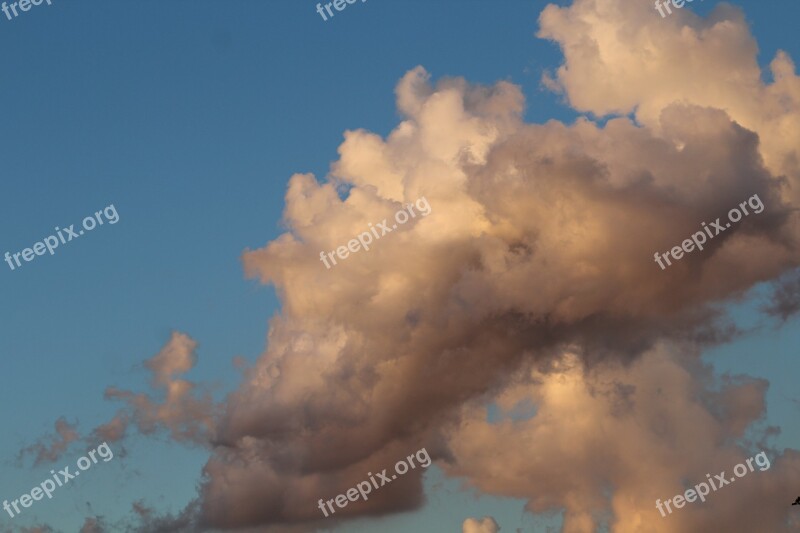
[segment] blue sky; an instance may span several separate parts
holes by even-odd
[[[173,329],[186,332],[199,342],[199,363],[188,377],[215,384],[218,399],[236,387],[241,375],[231,362],[236,355],[253,362],[265,348],[268,319],[279,310],[274,291],[244,277],[240,255],[278,237],[287,181],[295,171],[324,176],[346,129],[363,128],[385,136],[398,122],[393,89],[402,74],[421,64],[436,78],[459,75],[474,83],[512,82],[523,88],[528,122],[571,121],[578,115],[539,84],[542,71],[561,65],[559,47],[534,36],[543,1],[372,0],[354,4],[324,23],[308,1],[74,2],[52,0],[10,21],[0,18],[0,48],[4,51],[0,77],[2,186],[0,197],[0,252],[19,252],[61,228],[114,203],[120,218],[12,272],[3,264],[0,276],[0,341],[3,438],[0,442],[2,498],[15,498],[43,480],[51,466],[15,465],[16,452],[49,430],[60,415],[88,430],[113,415],[116,405],[101,398],[107,385],[143,391],[149,379],[140,362],[159,351]],[[136,436],[125,443],[126,456],[96,468],[51,501],[35,503],[14,525],[51,524],[75,532],[89,513],[117,519],[128,514],[132,502],[140,499],[162,511],[178,511],[193,498],[207,451],[170,444],[165,438]],[[800,340],[792,322],[779,331],[754,313],[758,301],[736,307],[742,324],[760,324],[760,329],[705,356],[720,372],[745,372],[770,379],[769,421],[785,428],[777,443],[798,442],[795,347]],[[466,516],[494,515],[505,531],[543,531],[558,520],[522,514],[523,501],[473,496],[433,468],[427,479],[430,503],[420,511],[382,520],[381,531],[457,531]],[[800,58],[796,32],[800,4],[741,1],[761,50],[759,61],[766,65],[779,47]],[[375,531],[375,520],[363,519],[338,530]],[[77,443],[57,465],[71,463],[83,452]],[[716,4],[708,0],[691,7],[703,14]],[[0,514],[2,527],[12,522]]]

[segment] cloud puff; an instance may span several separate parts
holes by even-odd
[[[786,175],[789,179],[782,194],[796,203],[800,195],[800,159],[797,154],[800,143],[800,80],[796,75],[793,60],[783,51],[778,51],[770,66],[771,84],[764,83],[757,59],[758,47],[739,8],[723,3],[718,4],[707,18],[698,17],[689,9],[678,9],[671,15],[663,19],[657,15],[651,3],[602,0],[575,0],[570,6],[560,7],[551,4],[541,13],[539,36],[557,41],[566,59],[553,77],[545,76],[546,85],[563,91],[574,108],[600,115],[633,113],[644,124],[658,131],[660,115],[675,102],[722,110],[740,125],[758,134],[762,142],[761,152],[767,166],[775,176]]]
[[[494,396],[501,413],[498,421],[488,422],[485,407],[478,403],[464,408],[464,417],[448,438],[454,458],[444,467],[450,475],[461,476],[481,492],[527,499],[530,512],[565,511],[564,533],[610,530],[616,533],[694,531],[724,531],[745,533],[758,530],[780,532],[794,531],[799,525],[785,500],[800,472],[800,452],[765,449],[772,466],[762,472],[758,467],[734,484],[710,493],[705,503],[695,502],[662,518],[655,506],[656,499],[665,500],[724,470],[732,478],[734,467],[759,451],[741,446],[747,428],[764,414],[767,382],[742,376],[719,379],[685,347],[658,346],[631,363],[607,362],[587,368],[576,355],[567,352],[547,369],[531,369]],[[536,404],[536,415],[523,419],[508,417],[514,407],[523,403]],[[742,502],[759,513],[742,511]]]
[[[462,525],[462,533],[496,533],[501,529],[492,517],[484,517],[480,520],[473,518],[467,518]]]
[[[93,438],[98,441],[109,442],[115,442],[123,439],[125,436],[130,422],[128,414],[125,412],[120,412],[112,420],[97,427],[93,432]]]
[[[207,443],[213,438],[215,406],[209,392],[186,380],[176,378],[192,369],[196,361],[196,342],[188,336],[179,332],[173,332],[168,342],[156,355],[145,361],[145,367],[152,372],[152,388],[157,392],[164,395],[163,402],[144,394],[121,390],[110,386],[105,393],[106,399],[125,401],[129,406],[109,422],[95,429],[94,435],[105,440],[115,441],[123,437],[130,422],[135,423],[140,433],[150,434],[160,429],[167,429],[173,439],[180,442]]]
[[[47,462],[51,462],[55,461],[64,453],[71,443],[79,439],[79,435],[76,429],[78,424],[69,424],[63,416],[55,422],[55,429],[57,436],[47,436],[43,437],[37,442],[22,449],[18,455],[18,460],[22,460],[25,455],[35,455],[34,466]]]

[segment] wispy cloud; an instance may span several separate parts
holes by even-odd
[[[22,461],[26,455],[34,455],[34,466],[47,462],[53,462],[59,459],[68,448],[71,443],[79,439],[79,435],[77,431],[77,424],[70,424],[63,416],[55,422],[55,428],[56,436],[48,435],[43,437],[37,442],[22,449],[18,455],[18,461]]]

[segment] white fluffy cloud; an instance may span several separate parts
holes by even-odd
[[[548,6],[541,14],[539,36],[557,41],[566,57],[554,78],[545,77],[548,86],[564,91],[570,103],[578,109],[599,115],[633,113],[642,123],[656,131],[660,129],[661,113],[676,102],[722,110],[738,123],[759,135],[761,142],[760,151],[770,171],[776,176],[784,174],[791,178],[783,195],[796,203],[800,197],[800,159],[797,154],[800,143],[800,78],[796,76],[794,62],[785,52],[779,51],[770,64],[771,83],[764,83],[757,60],[758,46],[748,27],[743,12],[729,4],[720,3],[707,18],[700,18],[689,9],[678,9],[671,15],[663,19],[655,14],[652,2],[622,2],[615,0],[577,0],[567,7]]]

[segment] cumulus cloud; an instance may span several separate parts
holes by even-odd
[[[724,529],[733,533],[752,531],[765,524],[774,531],[787,531],[787,509],[778,496],[800,472],[798,452],[770,450],[774,466],[666,519],[656,516],[654,501],[682,492],[683,481],[704,480],[706,472],[728,470],[747,456],[748,429],[763,417],[766,382],[745,377],[718,378],[697,360],[702,349],[736,336],[721,307],[760,282],[775,279],[800,265],[797,218],[800,87],[790,57],[780,52],[771,65],[772,83],[763,82],[756,61],[756,45],[739,10],[723,5],[705,20],[684,9],[662,20],[648,4],[614,0],[576,0],[568,7],[547,6],[540,18],[540,36],[559,43],[566,62],[546,82],[579,111],[612,117],[602,125],[585,116],[574,123],[525,124],[522,90],[507,81],[484,88],[458,78],[434,81],[421,66],[404,75],[395,89],[401,121],[385,138],[363,130],[347,131],[327,180],[295,173],[287,185],[284,235],[242,256],[246,274],[276,288],[283,310],[271,320],[266,351],[246,373],[243,384],[218,408],[182,376],[195,365],[195,341],[178,332],[146,365],[163,400],[111,388],[105,396],[126,402],[127,408],[97,433],[122,437],[130,423],[146,434],[164,428],[175,440],[213,445],[197,501],[176,519],[200,528],[305,531],[320,524],[319,498],[330,498],[424,446],[449,475],[460,477],[486,493],[526,498],[531,512],[565,510],[565,532],[587,532],[604,523],[614,532]],[[413,509],[424,503],[422,470],[413,470],[363,501],[349,505],[326,522]],[[666,251],[756,193],[766,206],[662,272],[653,260],[654,251]],[[412,219],[328,271],[318,257],[423,196],[433,208],[429,216]],[[532,417],[487,423],[487,401],[508,410],[533,405]],[[752,513],[742,502],[759,502]]]
[[[496,533],[501,529],[492,517],[484,517],[481,519],[469,518],[465,520],[462,526],[462,533]]]
[[[553,80],[577,108],[599,114],[636,112],[637,121],[613,117],[602,127],[588,119],[532,125],[522,122],[523,98],[515,85],[474,86],[459,78],[435,82],[421,66],[406,74],[396,88],[402,121],[385,139],[363,130],[347,132],[327,183],[301,173],[289,179],[284,220],[289,231],[264,247],[243,254],[247,274],[275,286],[283,304],[282,314],[271,321],[268,348],[227,403],[201,495],[203,519],[218,527],[315,523],[317,498],[341,493],[371,472],[424,445],[455,475],[466,477],[486,492],[528,497],[531,510],[568,509],[567,530],[589,532],[597,521],[610,521],[616,531],[634,531],[639,520],[652,518],[656,496],[670,497],[678,479],[718,466],[731,468],[745,452],[731,443],[763,412],[764,382],[744,380],[711,395],[709,382],[682,370],[686,356],[736,335],[718,305],[798,265],[797,224],[776,157],[791,150],[769,134],[779,121],[795,135],[796,110],[746,123],[742,106],[762,102],[752,95],[792,92],[794,75],[784,57],[778,59],[781,77],[771,86],[760,85],[751,36],[739,11],[721,7],[709,20],[686,18],[695,26],[664,25],[638,4],[578,0],[569,8],[548,7],[541,16],[541,34],[563,45],[566,63]],[[485,426],[485,439],[461,438],[465,421],[476,423],[464,406],[487,401],[533,362],[547,370],[538,380],[575,378],[563,361],[567,351],[595,372],[623,372],[615,364],[653,365],[678,381],[662,387],[685,392],[680,411],[659,404],[671,397],[638,388],[654,369],[645,366],[635,377],[619,376],[607,391],[594,382],[582,408],[599,418],[566,432],[559,442],[588,448],[607,427],[627,431],[638,450],[652,443],[657,462],[635,452],[636,463],[621,458],[628,445],[601,441],[606,468],[593,471],[576,450],[574,463],[516,450],[517,471],[559,475],[566,481],[529,490],[523,480],[497,474],[507,468],[496,450],[512,449],[526,428],[513,428],[499,440],[500,428]],[[326,271],[317,256],[425,195],[433,213],[409,222],[336,268]],[[668,249],[756,193],[767,207],[663,272],[653,263],[653,252]],[[692,43],[692,60],[674,59],[670,65],[682,81],[649,89],[647,69],[665,66],[660,51],[637,45],[649,31]],[[373,500],[341,510],[336,517],[411,509],[423,501],[421,480],[411,475],[406,484],[387,487]],[[710,91],[721,68],[742,82],[725,85],[727,100]],[[772,473],[751,482],[774,495],[786,480]],[[647,416],[654,413],[672,425],[634,432]],[[705,512],[690,511],[676,521],[707,524]],[[696,429],[708,433],[695,452],[687,435]],[[666,340],[680,348],[659,357],[650,354]],[[731,505],[727,517],[733,529],[747,523]],[[544,433],[554,433],[569,417],[555,415]],[[683,98],[689,78],[703,98]],[[770,508],[772,523],[779,524],[786,511]],[[792,473],[795,461],[789,452],[781,462]],[[593,62],[600,53],[609,64],[598,68]],[[642,492],[646,471],[656,476]],[[342,183],[350,188],[346,198],[339,194]]]
[[[690,504],[663,518],[655,508],[656,499],[665,500],[722,471],[732,478],[734,466],[754,455],[754,450],[741,446],[746,429],[764,414],[766,381],[741,376],[719,379],[686,347],[656,346],[628,365],[610,361],[587,368],[576,355],[566,351],[550,369],[530,369],[494,397],[502,413],[499,421],[487,422],[485,407],[476,403],[464,409],[464,417],[448,437],[454,457],[444,468],[451,475],[462,476],[480,491],[528,500],[528,509],[533,512],[564,511],[564,533],[609,530],[619,533],[693,531],[795,531],[799,523],[784,502],[800,472],[800,452],[765,449],[772,466],[762,472],[758,468],[741,479],[710,494],[705,503]],[[534,416],[520,421],[505,415],[521,402],[532,402],[538,407]],[[741,512],[742,502],[759,509],[759,513]],[[498,461],[497,450],[502,450],[502,461]]]
[[[742,10],[727,3],[719,3],[707,18],[698,17],[688,8],[674,10],[673,14],[663,19],[655,14],[652,3],[609,0],[577,0],[567,7],[549,6],[541,13],[539,36],[558,42],[566,59],[553,77],[545,76],[546,85],[563,91],[569,101],[576,109],[601,115],[634,113],[638,120],[657,131],[662,112],[677,102],[724,111],[739,124],[758,135],[762,141],[761,154],[773,175],[790,177],[783,195],[796,203],[799,197],[800,161],[798,150],[800,143],[800,79],[796,76],[794,63],[787,53],[779,50],[770,64],[771,84],[764,83],[757,60],[758,46],[747,25]]]

